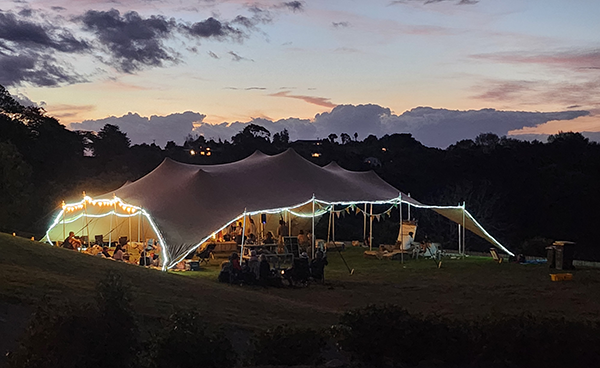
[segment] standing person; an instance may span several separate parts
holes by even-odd
[[[308,244],[307,237],[304,233],[304,231],[302,230],[300,230],[298,236],[297,235],[299,245],[305,250],[306,250]]]
[[[280,252],[283,252],[284,244],[284,237],[290,236],[289,235],[289,230],[284,220],[280,218],[279,224],[278,231],[277,229],[278,242],[280,250]]]
[[[271,278],[271,272],[270,265],[267,260],[265,255],[264,254],[260,256],[259,269],[259,283],[263,285],[263,286],[267,286],[268,285]]]
[[[79,239],[75,238],[74,232],[70,231],[68,236],[63,242],[62,247],[67,249],[76,250],[80,247],[81,247],[82,243]]]
[[[237,244],[241,244],[242,243],[243,231],[243,225],[241,221],[240,221],[235,231],[235,240]]]
[[[257,228],[255,223],[253,219],[250,216],[249,221],[249,223],[246,229],[246,236],[248,237],[252,237],[253,234],[255,238],[256,236],[257,238]]]

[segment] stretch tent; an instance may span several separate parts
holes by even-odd
[[[462,206],[426,206],[404,194],[384,181],[375,172],[356,172],[345,170],[335,163],[320,167],[303,158],[291,148],[283,153],[271,156],[258,151],[243,160],[231,163],[215,165],[196,165],[179,163],[167,158],[152,172],[132,183],[127,183],[115,191],[95,198],[86,197],[79,203],[65,204],[46,234],[45,240],[51,242],[64,239],[64,234],[73,229],[87,232],[93,238],[94,231],[103,234],[109,234],[114,239],[129,232],[129,239],[155,238],[160,242],[163,269],[171,268],[187,255],[234,221],[239,221],[250,215],[287,212],[294,213],[294,209],[303,209],[304,216],[314,217],[323,215],[332,204],[399,204],[406,203],[413,207],[429,208],[470,230],[506,252],[512,254],[483,229]],[[89,226],[96,226],[93,232],[89,230]]]

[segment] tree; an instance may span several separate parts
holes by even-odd
[[[333,133],[329,134],[328,137],[329,141],[333,144],[334,142],[335,144],[338,137],[337,134]]]
[[[122,132],[118,126],[110,124],[106,124],[95,136],[92,136],[92,146],[95,157],[102,158],[110,158],[123,155],[127,152],[130,146],[130,139],[128,138],[126,133]]]
[[[342,133],[341,136],[342,144],[347,144],[351,142],[351,137],[346,133]]]

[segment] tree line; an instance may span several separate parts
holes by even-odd
[[[91,195],[108,192],[148,174],[167,157],[184,163],[211,164],[231,162],[244,158],[258,150],[268,154],[280,153],[291,147],[308,160],[322,166],[332,161],[349,170],[373,170],[390,184],[425,204],[452,205],[466,202],[466,207],[485,228],[502,243],[514,251],[542,255],[544,246],[554,240],[570,240],[578,243],[578,253],[586,258],[600,258],[597,251],[595,226],[600,220],[596,210],[600,204],[600,194],[596,187],[600,179],[600,146],[577,133],[565,132],[550,136],[546,142],[518,140],[489,133],[457,142],[446,149],[426,147],[408,134],[392,134],[378,138],[371,135],[360,140],[357,133],[331,134],[325,139],[290,141],[287,130],[273,134],[264,127],[250,124],[229,140],[211,139],[201,136],[188,136],[182,146],[170,141],[162,148],[154,144],[132,144],[126,134],[116,126],[107,124],[98,132],[70,131],[41,108],[22,106],[0,85],[0,231],[38,237],[44,233],[62,200],[79,198],[84,190]],[[419,219],[420,232],[444,244],[456,244],[456,227],[431,212],[413,210],[411,216]],[[391,242],[397,232],[398,211],[393,211],[391,220],[375,224],[376,241]],[[336,233],[349,238],[360,238],[362,231],[362,218],[355,218],[341,223]],[[467,248],[484,249],[488,246],[470,235],[467,240]],[[321,223],[318,232],[327,227]]]

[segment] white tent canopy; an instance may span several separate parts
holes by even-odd
[[[163,268],[170,268],[216,233],[232,222],[243,218],[245,214],[274,213],[307,205],[314,201],[320,208],[329,204],[374,203],[407,203],[412,206],[429,208],[458,223],[510,254],[512,254],[492,237],[461,207],[426,206],[400,192],[373,172],[354,172],[343,169],[335,163],[320,167],[299,156],[294,150],[290,149],[280,154],[269,156],[258,151],[245,159],[232,163],[213,165],[196,165],[179,163],[167,158],[152,172],[132,183],[127,183],[115,191],[90,200],[89,196],[81,202],[64,206],[46,235],[48,241],[62,240],[65,227],[64,222],[76,217],[78,211],[88,211],[89,204],[105,203],[103,207],[105,213],[112,211],[114,224],[105,219],[101,222],[114,228],[119,220],[137,224],[133,231],[129,226],[130,239],[134,239],[138,231],[153,231],[162,246]],[[87,213],[79,215],[88,227],[97,217],[92,217]],[[141,239],[148,238],[147,234],[142,234]]]

